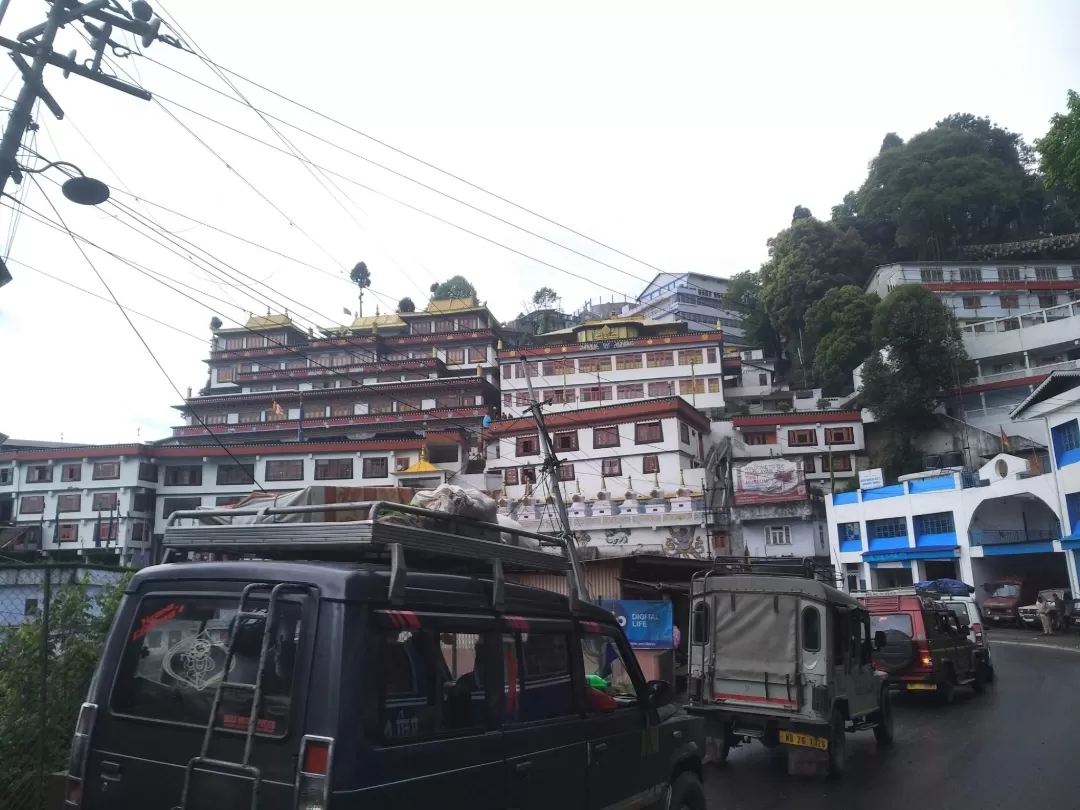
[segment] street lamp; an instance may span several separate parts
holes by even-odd
[[[100,205],[109,199],[110,193],[108,186],[103,182],[94,178],[86,176],[78,166],[66,161],[54,161],[36,169],[21,168],[21,171],[28,173],[41,173],[51,168],[58,167],[68,167],[77,173],[62,184],[61,191],[68,200],[81,205]]]

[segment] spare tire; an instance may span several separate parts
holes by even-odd
[[[886,635],[886,646],[874,652],[874,661],[875,667],[889,674],[898,674],[904,672],[912,666],[915,660],[916,649],[914,641],[904,633],[894,630],[887,630]]]

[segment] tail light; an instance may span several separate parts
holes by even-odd
[[[306,735],[302,740],[299,759],[300,765],[297,777],[296,794],[296,810],[324,810],[328,807],[333,749],[333,738]]]
[[[916,654],[920,667],[932,667],[932,658],[928,646],[924,644],[919,644],[916,649]]]
[[[96,719],[97,705],[92,703],[83,703],[80,710],[73,739],[69,761],[65,792],[65,808],[82,808],[82,801],[83,785],[90,744],[90,739]]]
[[[982,644],[984,638],[982,625],[979,623],[974,623],[972,627],[975,637],[976,644]]]

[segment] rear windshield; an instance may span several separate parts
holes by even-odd
[[[958,619],[966,620],[968,624],[972,624],[972,622],[966,604],[961,602],[946,602],[946,607],[957,615]]]
[[[1019,584],[1011,583],[985,583],[983,587],[987,597],[1017,598],[1020,596],[1021,588]]]
[[[871,614],[871,633],[882,631],[889,635],[894,636],[899,635],[910,640],[913,636],[913,628],[911,616],[905,613],[895,614]]]
[[[218,684],[222,681],[230,624],[239,604],[236,598],[174,595],[143,598],[133,623],[127,630],[127,640],[114,687],[111,706],[114,713],[154,720],[206,726]],[[294,602],[279,602],[275,608],[275,619],[262,684],[262,700],[256,727],[257,734],[282,737],[287,731],[300,630],[301,606]],[[244,619],[238,629],[228,681],[254,684],[257,672],[266,619]],[[247,731],[252,703],[251,690],[224,689],[217,724],[219,728]],[[252,610],[265,612],[266,602],[249,602]]]

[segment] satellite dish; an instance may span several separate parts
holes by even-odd
[[[110,198],[110,192],[108,186],[101,181],[94,178],[82,176],[68,178],[62,185],[62,192],[67,199],[77,204],[90,206],[102,204]]]

